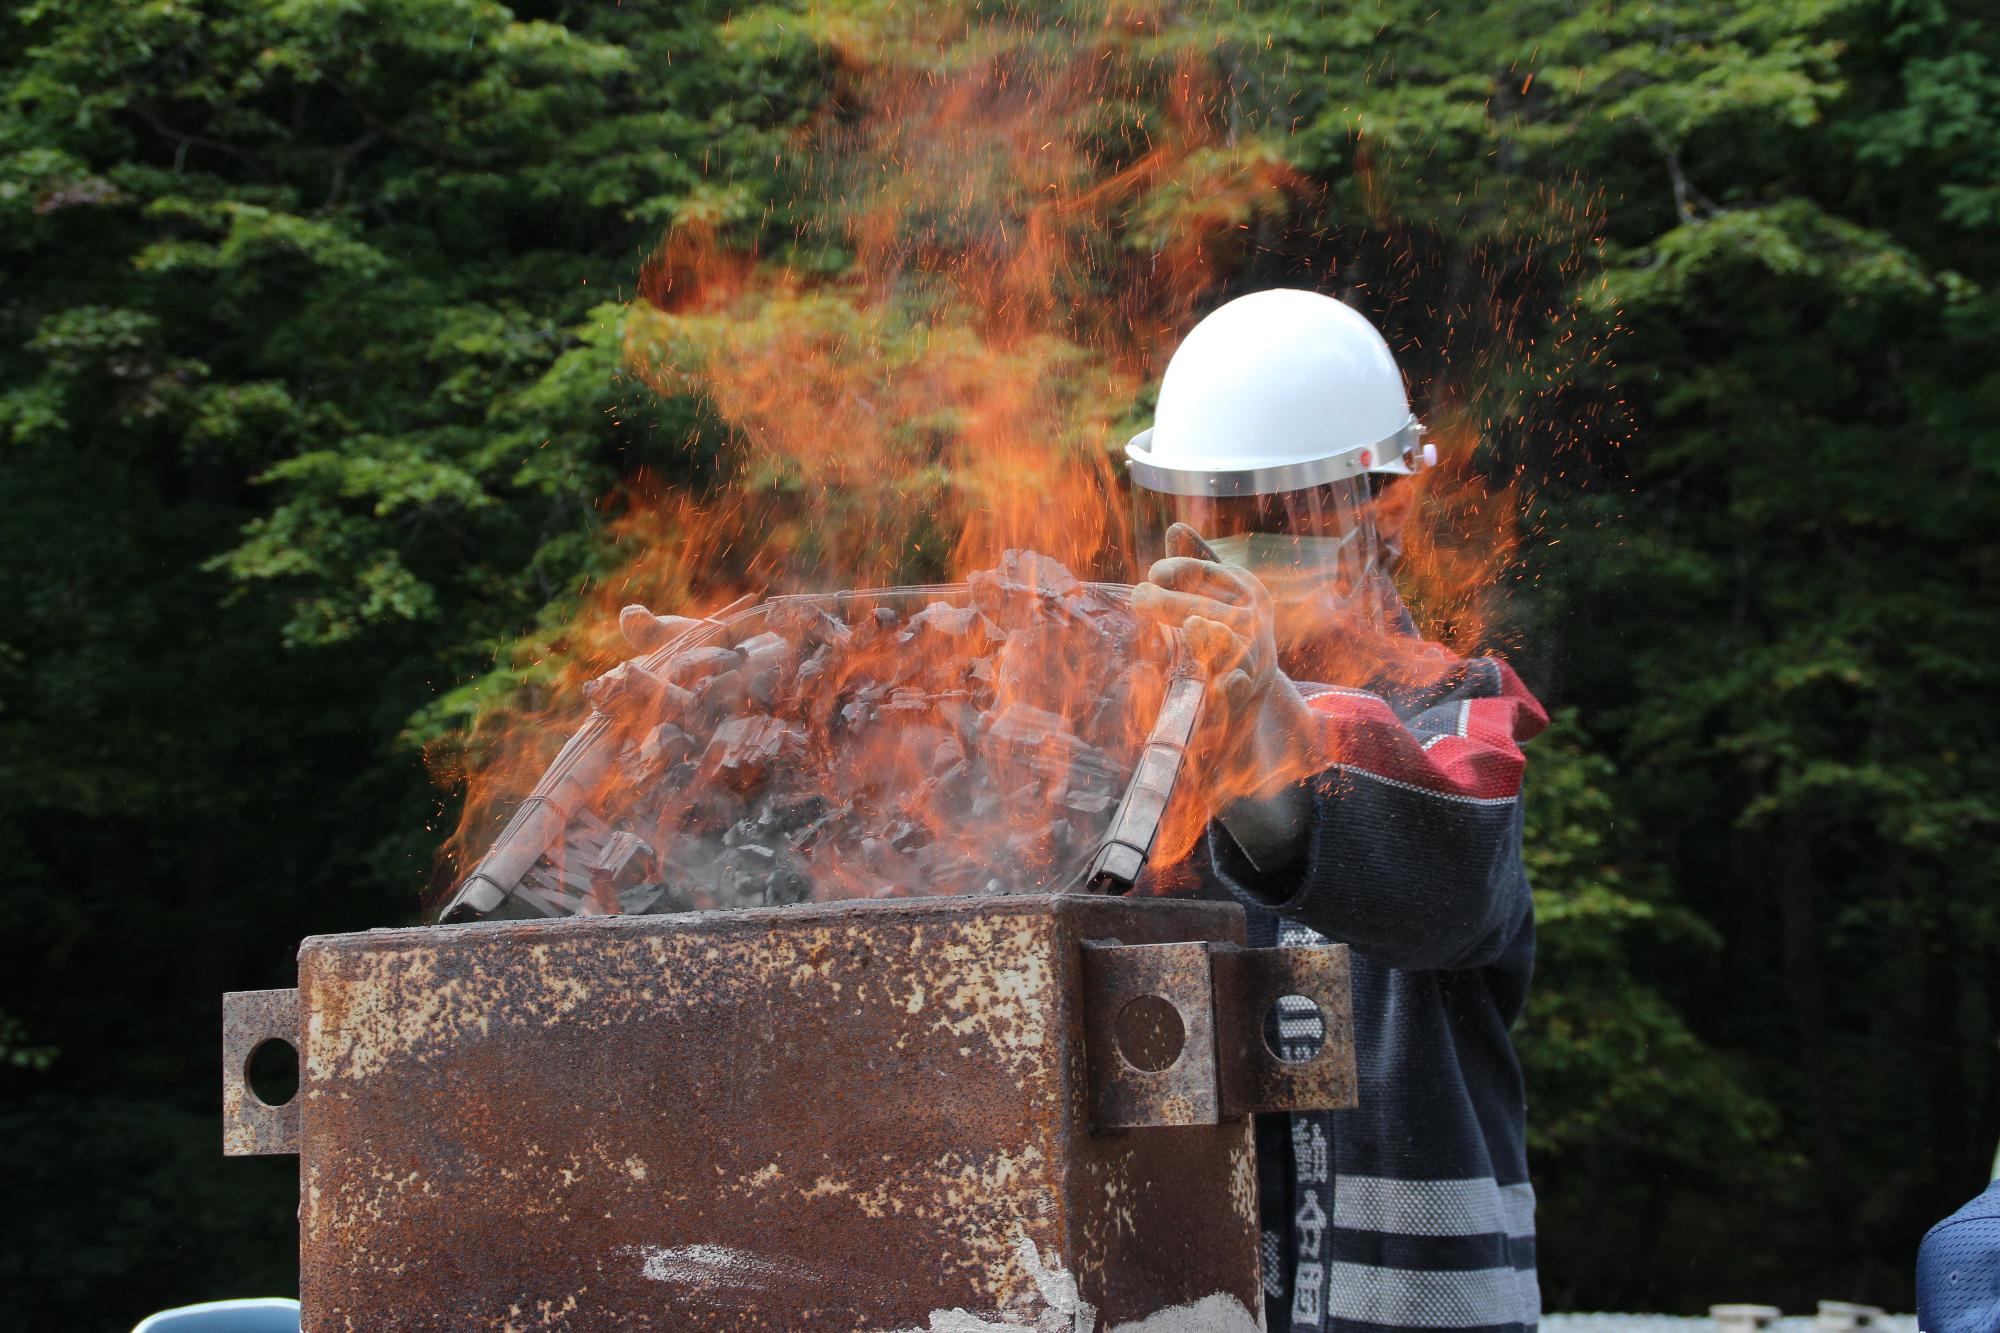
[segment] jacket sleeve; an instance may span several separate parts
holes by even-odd
[[[1964,1207],[1935,1226],[1924,1237],[1919,1248],[1916,1273],[1917,1325],[1927,1333],[1990,1333],[2000,1326],[2000,1181],[1996,1181]]]
[[[1314,811],[1303,867],[1281,878],[1260,875],[1218,822],[1210,830],[1210,853],[1225,885],[1244,902],[1287,917],[1393,967],[1417,971],[1484,967],[1497,959],[1532,909],[1521,858],[1523,742],[1547,726],[1546,713],[1509,667],[1493,658],[1462,663],[1457,689],[1405,721],[1378,694],[1324,688],[1309,694],[1329,766],[1309,783]]]

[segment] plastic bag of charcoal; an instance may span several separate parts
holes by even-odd
[[[668,642],[603,674],[584,689],[591,712],[446,906],[443,920],[673,912],[841,899],[1056,891],[1087,887],[1106,865],[1123,865],[1126,886],[1157,828],[1199,705],[1177,637],[1140,624],[1129,610],[1130,586],[1082,581],[1059,562],[1031,552],[1013,551],[960,584],[778,597],[694,623]]]

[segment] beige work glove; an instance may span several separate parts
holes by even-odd
[[[1189,651],[1202,663],[1210,683],[1202,730],[1209,742],[1191,756],[1218,800],[1220,821],[1257,870],[1271,876],[1291,871],[1303,861],[1313,808],[1303,782],[1319,765],[1314,717],[1294,684],[1278,669],[1273,601],[1267,587],[1247,569],[1222,561],[1192,527],[1178,522],[1167,531],[1167,557],[1154,563],[1133,594],[1132,607],[1141,618],[1181,630]]]

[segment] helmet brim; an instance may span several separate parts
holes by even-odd
[[[1201,468],[1163,461],[1150,451],[1152,428],[1139,432],[1124,448],[1134,484],[1167,495],[1220,498],[1277,495],[1366,474],[1407,475],[1414,471],[1411,461],[1424,428],[1413,415],[1400,429],[1381,440],[1306,460],[1279,460],[1222,468]]]

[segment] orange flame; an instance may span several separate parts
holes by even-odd
[[[791,247],[757,254],[705,222],[675,226],[646,265],[625,325],[626,364],[661,395],[698,397],[731,431],[707,484],[672,490],[640,477],[618,496],[611,534],[630,561],[598,589],[598,604],[546,647],[563,664],[550,696],[511,700],[481,723],[470,746],[465,814],[448,850],[461,870],[492,834],[496,814],[518,800],[584,711],[578,685],[630,653],[615,640],[616,607],[635,600],[661,610],[716,607],[737,597],[964,577],[1015,547],[1050,555],[1083,577],[1136,578],[1155,553],[1135,551],[1117,446],[1174,344],[1244,263],[1259,223],[1299,213],[1307,187],[1263,144],[1232,138],[1227,89],[1197,33],[1177,45],[1157,18],[1130,8],[1089,29],[1038,35],[1018,21],[920,15],[894,44],[872,34],[839,43],[847,112],[801,134],[793,160],[808,165],[819,218]],[[1445,446],[1449,466],[1392,486],[1381,500],[1383,525],[1397,532],[1424,628],[1455,652],[1476,650],[1487,632],[1486,602],[1515,558],[1513,492],[1486,488],[1469,465],[1470,431]],[[1107,686],[1103,659],[1076,660],[1043,643],[1044,669],[1011,673],[1002,690],[1032,688],[1036,704],[1081,727]],[[1437,658],[1375,636],[1342,635],[1334,655],[1297,666],[1326,680],[1439,670]],[[1250,785],[1303,775],[1263,774],[1215,783],[1178,817],[1167,854],[1184,854],[1206,813]],[[945,679],[962,666],[956,647],[940,639],[919,663],[892,664],[887,644],[856,655],[849,667]],[[900,740],[885,751],[866,744],[843,760],[922,788],[922,764]],[[1111,749],[1136,750],[1159,695],[1139,689]],[[952,815],[913,798],[909,814],[944,837]],[[852,253],[851,265],[824,277],[809,257],[830,247]],[[1380,169],[1358,164],[1379,210]]]

